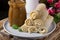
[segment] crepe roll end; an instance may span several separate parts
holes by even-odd
[[[48,29],[46,27],[42,27],[38,29],[40,34],[44,34],[48,32]]]
[[[46,5],[44,3],[40,3],[37,7],[36,10],[42,10],[46,9]]]

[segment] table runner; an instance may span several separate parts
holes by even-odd
[[[58,22],[57,25],[56,29],[53,33],[46,37],[42,39],[36,39],[39,40],[60,40],[60,22]],[[3,28],[3,26],[2,26],[5,20],[7,20],[7,18],[6,18],[2,20],[0,20],[0,40],[13,40],[13,36],[11,36],[6,32],[5,31]]]

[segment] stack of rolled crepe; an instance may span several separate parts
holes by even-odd
[[[49,28],[50,26],[53,21],[53,17],[49,15],[48,10],[47,12],[46,5],[42,3],[40,4],[39,4],[35,10],[30,13],[30,15],[29,19],[26,19],[24,24],[25,25],[21,26],[22,31],[32,33],[33,32],[37,32],[41,34],[47,33],[48,31],[47,25]]]

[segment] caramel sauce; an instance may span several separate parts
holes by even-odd
[[[15,2],[11,2],[10,0],[10,4],[9,7],[10,5],[9,12],[8,18],[9,16],[8,20],[9,19],[10,26],[11,26],[15,24],[19,26],[23,25],[26,18],[26,14],[25,7],[25,3],[20,2],[22,1],[18,2],[17,1]]]

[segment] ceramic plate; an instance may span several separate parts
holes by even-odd
[[[50,27],[48,31],[49,32],[45,34],[33,33],[29,34],[31,33],[22,32],[18,32],[20,31],[14,29],[11,27],[10,26],[9,22],[8,21],[8,20],[4,22],[3,26],[6,32],[7,32],[12,35],[19,37],[26,38],[42,38],[49,35],[50,34],[56,29],[56,24],[53,22]]]

